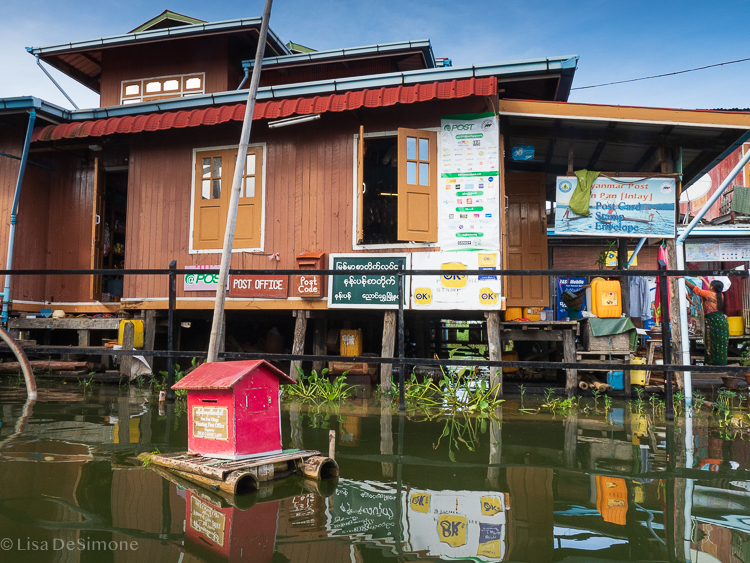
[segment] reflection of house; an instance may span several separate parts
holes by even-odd
[[[266,269],[271,255],[274,267],[295,268],[300,253],[412,254],[473,247],[472,240],[487,236],[490,268],[544,268],[548,266],[545,202],[550,199],[556,176],[585,167],[626,175],[675,168],[679,158],[686,183],[723,156],[750,129],[750,116],[742,113],[684,111],[566,103],[578,57],[554,57],[460,68],[438,65],[427,40],[315,53],[291,53],[272,32],[267,42],[250,149],[247,154],[232,267]],[[208,24],[193,19],[158,17],[130,33],[106,39],[31,49],[32,53],[101,94],[101,108],[70,112],[33,98],[0,100],[3,128],[0,151],[20,156],[29,110],[36,112],[31,161],[22,187],[15,268],[112,268],[110,279],[49,277],[16,283],[12,289],[12,311],[37,310],[46,300],[76,311],[106,312],[122,306],[135,311],[167,308],[167,281],[147,276],[118,279],[115,268],[164,268],[173,258],[179,267],[218,264],[245,91],[237,91],[258,41],[259,18]],[[327,310],[326,298],[297,298],[298,286],[267,278],[268,286],[238,287],[226,307],[289,321],[288,310]],[[508,306],[547,306],[549,285],[542,278],[513,278],[501,292]],[[212,285],[195,281],[178,287],[178,306],[196,316],[211,305]],[[18,168],[16,160],[2,159],[2,198],[10,202]],[[478,303],[464,308],[477,312],[503,306],[496,292],[480,286]],[[447,137],[443,124],[447,116],[489,113],[484,121],[455,123]],[[517,146],[533,146],[531,158],[514,160]],[[380,327],[380,317],[360,314],[356,321]],[[104,293],[123,297],[119,305],[101,301]],[[424,296],[420,306],[434,309],[440,301]],[[462,184],[442,173],[471,179]],[[7,247],[6,233],[1,234],[0,249]],[[253,343],[266,334],[250,332]],[[482,132],[461,133],[476,125]],[[294,123],[278,121],[290,117],[301,118]]]

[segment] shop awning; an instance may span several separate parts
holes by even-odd
[[[348,111],[363,108],[372,108],[436,100],[456,99],[472,96],[493,96],[497,94],[497,77],[486,77],[438,82],[355,91],[339,94],[256,103],[253,120],[269,120],[301,115]],[[244,120],[245,103],[218,107],[108,118],[41,127],[34,130],[31,142],[106,136],[114,134],[126,134],[211,125]]]

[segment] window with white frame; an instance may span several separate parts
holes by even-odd
[[[125,105],[129,104],[201,94],[205,93],[205,73],[179,75],[142,79],[124,80],[121,84],[121,104]]]

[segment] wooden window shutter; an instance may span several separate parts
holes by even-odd
[[[363,191],[364,177],[364,158],[365,154],[364,137],[364,127],[360,126],[359,131],[357,159],[357,244],[362,244],[364,237],[364,195]]]
[[[193,240],[193,246],[194,250],[221,249],[223,245],[223,240],[226,221],[228,192],[231,188],[231,181],[232,171],[228,174],[229,182],[227,184],[225,171],[228,166],[233,170],[232,164],[234,160],[231,156],[231,151],[207,151],[196,153]]]
[[[263,170],[263,149],[259,147],[249,147],[247,154],[243,183],[237,215],[233,248],[261,248],[261,226],[263,209],[262,186]],[[234,172],[234,165],[228,175],[231,183],[231,177]],[[236,160],[236,156],[232,160],[233,165]],[[229,194],[227,193],[227,209]],[[226,211],[224,222],[226,224]],[[223,244],[223,231],[222,233],[222,246]]]
[[[437,242],[437,132],[399,128],[398,133],[398,240],[403,241],[426,242]]]

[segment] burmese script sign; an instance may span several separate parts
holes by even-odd
[[[223,548],[225,535],[226,519],[225,514],[217,510],[210,505],[202,501],[194,495],[191,494],[190,507],[190,524],[191,528],[219,546]]]
[[[613,178],[600,176],[592,183],[588,216],[578,215],[569,208],[569,203],[578,183],[575,176],[557,177],[556,189],[555,235],[613,236],[665,238],[676,238],[676,178],[666,177],[639,178],[635,177],[621,177]]]
[[[278,275],[230,275],[229,291],[229,295],[233,297],[267,298],[274,299],[286,299],[288,295],[288,276]]]
[[[389,275],[385,273],[367,274],[366,271],[372,269],[381,269],[396,272],[401,261],[405,270],[410,266],[409,254],[371,254],[359,253],[357,254],[333,254],[329,256],[330,269],[343,272],[347,275],[331,275],[328,286],[328,307],[333,308],[363,308],[398,309],[398,280],[396,275]],[[409,276],[404,276],[404,303],[408,303],[409,287]]]
[[[228,407],[222,407],[193,406],[193,413],[192,417],[193,423],[193,437],[197,438],[213,440],[228,440]]]

